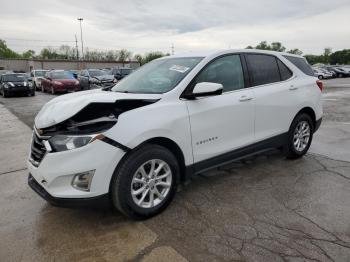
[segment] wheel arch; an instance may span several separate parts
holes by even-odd
[[[178,144],[174,141],[168,138],[164,137],[155,137],[144,141],[140,144],[132,149],[131,149],[124,155],[115,168],[115,170],[113,176],[115,173],[119,168],[121,164],[122,163],[126,160],[133,151],[147,144],[154,144],[162,146],[169,150],[172,154],[173,153],[178,162],[180,168],[180,172],[179,176],[177,179],[177,183],[182,183],[186,181],[188,173],[186,168],[184,155],[183,152]],[[109,188],[109,192],[111,192],[111,185],[112,177],[110,183]]]
[[[186,171],[185,160],[183,152],[178,144],[174,141],[168,138],[164,137],[154,137],[143,142],[138,146],[136,147],[138,148],[146,144],[154,144],[162,146],[166,148],[172,153],[173,153],[177,160],[180,168],[180,173],[178,178],[178,182],[184,182],[186,178]]]
[[[313,128],[317,127],[316,126],[316,114],[314,110],[310,107],[305,107],[303,108],[296,114],[294,118],[298,115],[302,113],[304,113],[310,116],[312,120]]]

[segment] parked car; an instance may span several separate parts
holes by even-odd
[[[327,66],[326,69],[330,71],[335,72],[336,76],[336,77],[340,78],[345,77],[349,77],[350,74],[346,71],[343,69],[339,67],[337,67]]]
[[[48,72],[48,70],[32,70],[30,74],[32,79],[33,85],[36,91],[37,90],[41,90],[41,81],[45,76],[46,72]]]
[[[86,69],[88,70],[83,70],[81,71],[79,76],[78,77],[81,86],[83,90],[93,89],[105,87],[110,87],[114,85],[116,81],[115,81],[114,77],[106,72],[106,71],[98,69]]]
[[[54,94],[58,92],[62,93],[63,92],[68,92],[79,91],[81,88],[78,80],[74,78],[73,74],[71,72],[62,70],[54,70],[46,73],[45,77],[41,82],[41,86],[42,92],[48,91],[52,94]]]
[[[323,67],[319,68],[317,68],[323,72],[330,74],[332,77],[332,78],[336,78],[337,76],[336,72],[334,71],[330,71]]]
[[[69,70],[69,72],[71,72],[73,74],[74,78],[78,79],[78,76],[80,71],[78,70]]]
[[[323,112],[321,100],[323,87],[304,58],[300,56],[277,52],[245,49],[193,54],[186,56],[173,56],[161,58],[148,63],[114,86],[110,91],[94,90],[61,96],[52,100],[42,108],[35,119],[32,147],[28,161],[29,176],[28,181],[31,188],[48,201],[57,205],[77,205],[108,198],[115,207],[128,216],[139,219],[148,218],[164,210],[174,197],[178,183],[185,181],[193,175],[234,160],[273,148],[280,148],[289,159],[301,158],[309,149],[313,135],[321,124]]]
[[[26,74],[20,73],[8,73],[10,74],[6,74],[0,75],[0,91],[3,97],[8,97],[15,94],[24,94],[30,96],[34,96],[35,94],[35,90],[33,86],[31,80],[30,82]]]
[[[114,79],[120,80],[122,79],[133,72],[134,70],[130,68],[114,68],[110,70],[110,74],[114,76],[116,78]]]
[[[316,77],[319,77],[317,78],[321,80],[324,79],[329,79],[333,77],[334,76],[330,73],[328,73],[320,69],[316,68],[313,69],[313,70]]]
[[[15,73],[13,71],[9,70],[0,70],[0,76],[4,74],[6,74]]]

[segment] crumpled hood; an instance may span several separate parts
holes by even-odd
[[[36,128],[46,128],[52,126],[61,122],[73,116],[89,104],[94,102],[99,103],[112,103],[118,100],[137,99],[160,99],[162,95],[158,94],[139,94],[123,93],[104,91],[99,89],[93,90],[84,91],[63,95],[55,98],[50,101],[44,105],[35,118],[35,124]]]

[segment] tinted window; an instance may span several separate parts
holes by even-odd
[[[312,76],[314,76],[314,74],[311,67],[307,62],[305,58],[290,56],[283,56],[287,59],[297,67],[304,73],[307,75]]]
[[[223,85],[223,91],[225,92],[244,88],[244,81],[243,72],[239,55],[228,55],[230,56],[225,56],[221,58],[217,59],[210,64],[198,75],[196,79],[195,83],[208,82],[219,83]]]
[[[246,57],[252,83],[253,86],[261,85],[280,81],[280,75],[278,66],[275,57],[270,55],[256,54],[247,54]]]
[[[276,57],[278,65],[280,72],[282,82],[283,81],[288,79],[292,77],[292,73],[286,65],[278,59]]]

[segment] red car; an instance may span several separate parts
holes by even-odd
[[[70,92],[77,91],[81,90],[80,84],[78,80],[76,79],[72,73],[68,71],[58,70],[54,70],[46,73],[45,78],[43,78],[41,82],[41,86],[42,92],[46,92],[46,91],[50,92],[54,94],[58,92],[62,93],[63,92]]]

